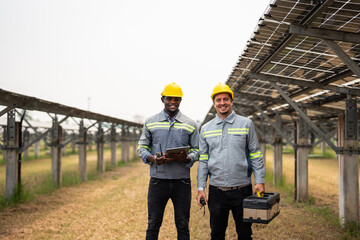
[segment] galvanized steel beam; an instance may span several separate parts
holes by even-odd
[[[250,73],[250,77],[264,81],[274,82],[277,83],[277,82],[285,84],[292,84],[297,85],[303,87],[309,87],[321,89],[328,90],[344,94],[350,94],[358,96],[360,96],[360,89],[357,88],[341,87],[330,85],[324,85],[311,80],[298,80],[290,78],[276,76],[268,75],[257,73]]]
[[[63,105],[57,103],[51,102],[36,98],[7,91],[0,89],[0,105],[2,105],[14,108],[20,108],[30,110],[34,110],[52,113],[75,117],[82,118],[92,119],[98,121],[114,123],[119,124],[125,124],[131,126],[142,127],[142,124],[137,123],[124,120],[120,119],[83,110]]]
[[[48,132],[52,130],[54,126],[53,127],[46,130],[46,131],[39,135],[28,144],[18,150],[19,153],[21,153],[31,146],[33,144],[41,139],[48,134]],[[60,124],[66,120],[70,116],[67,116],[62,119],[62,120],[57,123]]]
[[[335,42],[330,40],[322,39],[335,53],[350,69],[359,79],[360,77],[360,67],[344,52]]]
[[[355,43],[360,43],[360,35],[356,33],[340,31],[338,30],[334,30],[318,28],[313,28],[296,25],[291,24],[290,26],[289,33],[298,35],[302,35],[319,38],[324,39],[339,41]]]
[[[306,115],[288,95],[275,83],[271,82],[270,83],[280,94],[298,113],[309,125],[318,135],[336,152],[338,152],[339,149],[333,144],[319,128],[309,119]]]
[[[13,109],[14,108],[9,106],[7,107],[1,111],[0,112],[0,117],[6,113]]]
[[[281,135],[287,142],[289,144],[294,148],[295,148],[294,144],[292,142],[282,131],[277,125],[278,124],[273,123],[273,122],[263,111],[260,107],[255,104],[252,104],[261,114],[271,125],[279,135]]]

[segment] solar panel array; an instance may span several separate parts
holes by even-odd
[[[344,113],[345,107],[345,100],[350,92],[352,98],[359,99],[360,93],[359,89],[360,79],[321,38],[290,33],[290,26],[298,26],[313,29],[331,30],[341,33],[359,34],[360,28],[360,0],[329,0],[325,1],[293,0],[277,0],[271,2],[258,22],[256,27],[233,70],[226,82],[234,92],[234,110],[239,114],[253,118],[254,122],[258,121],[259,111],[254,105],[255,104],[270,117],[280,113],[284,122],[299,116],[272,85],[270,81],[275,81],[278,86],[294,101],[300,106],[307,109],[307,115],[314,121],[326,122],[334,125],[339,114]],[[351,42],[347,41],[334,41],[352,60],[358,67],[360,60],[360,43],[355,35],[356,40]],[[205,119],[204,123],[212,119],[216,111],[212,107]]]

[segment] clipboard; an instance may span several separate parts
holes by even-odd
[[[166,154],[179,154],[182,152],[180,151],[184,151],[186,154],[186,156],[189,152],[190,148],[190,146],[187,146],[185,147],[179,147],[173,148],[169,148],[166,150]]]

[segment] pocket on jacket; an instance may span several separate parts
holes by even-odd
[[[231,142],[237,147],[245,147],[246,145],[246,139],[247,135],[241,134],[233,134],[232,136],[232,140]]]

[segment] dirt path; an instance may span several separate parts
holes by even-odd
[[[100,180],[89,181],[76,186],[59,189],[52,194],[39,196],[32,202],[18,205],[0,212],[0,239],[127,239],[131,240],[144,239],[147,221],[147,210],[146,201],[149,176],[148,167],[138,161],[104,174]],[[267,192],[281,192],[281,213],[274,221],[267,225],[256,224],[253,228],[253,239],[345,239],[346,233],[338,227],[330,224],[322,215],[309,210],[307,206],[293,204],[291,196],[267,184]],[[207,209],[205,216],[193,200],[192,205],[190,225],[191,237],[196,240],[209,239],[209,213]],[[176,231],[174,223],[172,205],[170,201],[165,212],[164,220],[159,239],[176,239]],[[232,218],[230,220],[226,239],[237,239]],[[196,165],[192,170],[192,185],[193,199],[196,195]]]

